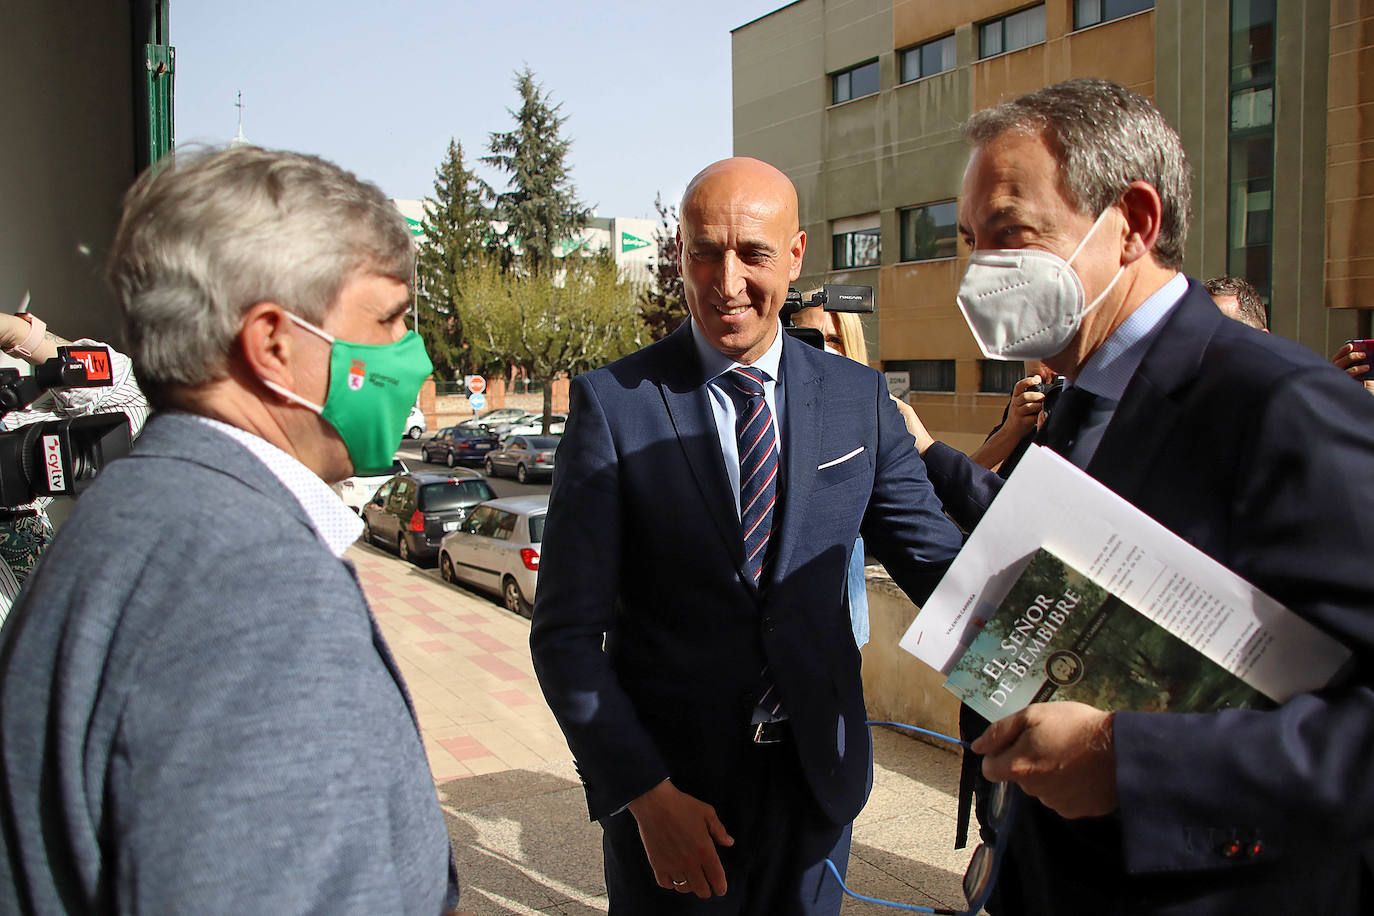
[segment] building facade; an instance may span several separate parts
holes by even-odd
[[[556,257],[565,257],[578,250],[589,254],[609,251],[616,265],[622,272],[627,281],[634,284],[646,284],[652,282],[653,263],[657,255],[659,224],[654,220],[645,218],[592,216],[588,220],[587,226],[571,239],[555,247]],[[423,243],[424,237],[425,201],[409,199],[393,199],[393,203],[405,219],[418,243]],[[504,230],[505,224],[497,222],[494,226]]]
[[[1374,47],[1374,0],[1053,0],[1030,4],[1008,0],[800,0],[733,31],[734,152],[778,164],[797,184],[808,247],[800,287],[847,282],[874,286],[878,308],[865,327],[876,366],[910,380],[912,401],[934,433],[959,447],[974,448],[998,420],[1021,365],[983,360],[954,302],[968,253],[956,237],[957,199],[968,155],[959,127],[972,112],[1044,85],[1081,75],[1111,79],[1150,97],[1181,134],[1194,172],[1194,202],[1184,270],[1200,278],[1227,272],[1252,280],[1270,305],[1272,330],[1329,355],[1348,337],[1370,337],[1374,289],[1374,243],[1358,230],[1374,221],[1374,78]]]

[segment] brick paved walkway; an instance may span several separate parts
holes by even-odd
[[[584,799],[565,741],[545,703],[533,675],[528,650],[529,621],[507,612],[493,598],[444,584],[433,570],[422,570],[362,543],[349,550],[365,591],[412,693],[439,796],[447,817],[463,886],[460,908],[480,914],[605,914],[599,827],[588,822]],[[958,757],[888,731],[875,732],[875,787],[868,806],[856,822],[849,874],[851,886],[864,893],[924,905],[954,906],[963,900],[958,884],[969,853],[951,850]],[[892,911],[847,900],[845,914]]]

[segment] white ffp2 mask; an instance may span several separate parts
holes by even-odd
[[[1000,360],[1046,359],[1064,351],[1080,328],[1083,317],[1103,300],[1121,276],[1125,265],[1121,265],[1110,283],[1091,303],[1087,303],[1081,281],[1071,265],[1112,207],[1102,212],[1067,261],[1050,252],[1038,249],[1005,249],[976,251],[971,255],[956,301],[985,357]]]

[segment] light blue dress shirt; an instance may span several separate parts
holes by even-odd
[[[1188,282],[1184,274],[1178,273],[1137,308],[1090,357],[1072,384],[1099,396],[1079,433],[1068,458],[1077,466],[1086,467],[1097,449],[1107,426],[1130,382],[1163,321],[1187,292]]]

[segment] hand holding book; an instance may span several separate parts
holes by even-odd
[[[983,756],[983,775],[992,782],[1012,781],[1064,818],[1105,816],[1118,808],[1112,736],[1113,714],[1078,702],[1037,703],[992,724],[970,749]]]

